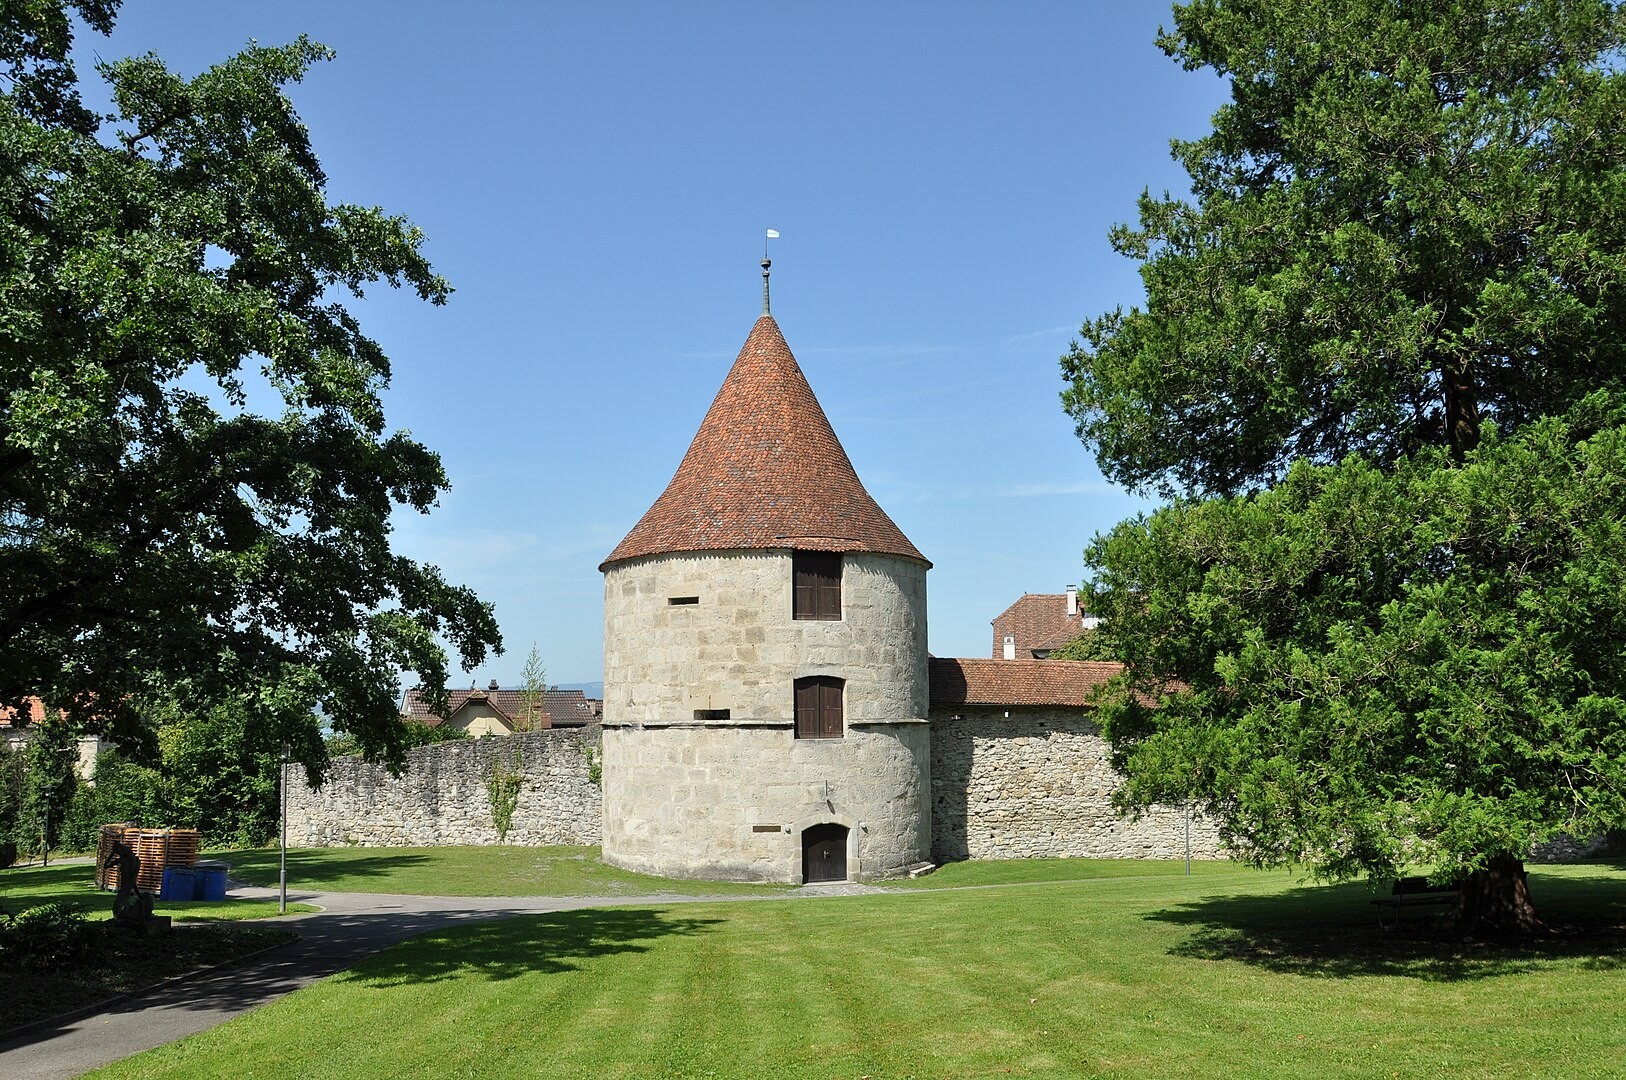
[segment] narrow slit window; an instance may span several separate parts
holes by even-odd
[[[725,721],[731,719],[730,709],[700,709],[693,712],[694,720],[698,722],[715,721]]]
[[[793,553],[793,618],[799,620],[813,620],[836,621],[842,618],[841,605],[842,556],[838,553],[812,552],[797,551]]]
[[[674,596],[668,598],[668,604],[672,606],[691,606],[699,604],[699,596]]]

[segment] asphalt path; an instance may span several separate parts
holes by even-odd
[[[244,961],[165,983],[117,1001],[90,1015],[36,1026],[0,1046],[0,1076],[8,1080],[62,1080],[210,1028],[346,968],[384,948],[420,934],[462,924],[519,915],[612,906],[778,899],[815,895],[846,895],[883,891],[870,885],[813,886],[774,897],[697,897],[669,894],[628,897],[454,897],[289,891],[288,900],[322,907],[323,911],[276,920],[299,934],[299,940]],[[275,898],[278,890],[232,884],[232,897]]]

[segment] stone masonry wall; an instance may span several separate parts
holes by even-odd
[[[606,805],[612,808],[604,841],[604,860],[624,868],[679,879],[801,882],[803,832],[812,826],[833,823],[849,828],[848,871],[854,879],[864,881],[898,876],[927,857],[930,834],[927,797],[928,731],[925,721],[910,723],[853,725],[841,739],[794,739],[790,726],[751,728],[605,727],[605,778],[626,777],[618,788],[606,788]]]
[[[931,734],[933,859],[937,861],[971,858],[1087,857],[1099,858],[1184,858],[1186,818],[1181,807],[1157,807],[1135,822],[1118,816],[1109,802],[1121,779],[1110,766],[1110,749],[1093,723],[1077,710],[954,705],[952,713],[933,713]],[[1195,816],[1189,825],[1193,858],[1224,858],[1215,825]]]
[[[800,881],[803,836],[814,825],[839,825],[849,829],[848,873],[861,880],[895,875],[928,858],[929,831],[925,565],[915,560],[874,553],[844,553],[840,620],[793,619],[793,556],[788,550],[674,553],[631,560],[608,567],[605,577],[604,860],[614,866],[678,878]],[[798,740],[794,736],[794,681],[808,675],[842,679],[843,737]]]
[[[926,569],[916,561],[867,552],[843,555],[842,619],[833,621],[792,620],[792,556],[788,550],[670,554],[633,560],[610,567],[605,574],[605,726],[690,724],[696,710],[729,710],[729,719],[707,719],[708,726],[747,726],[785,721],[793,715],[793,678],[811,675],[834,675],[845,679],[848,722],[918,720],[926,716],[928,689],[926,663]]]
[[[289,783],[288,840],[291,846],[406,846],[497,844],[485,779],[495,763],[511,766],[518,751],[522,783],[506,843],[524,845],[595,845],[601,841],[601,791],[589,776],[590,754],[598,754],[599,729],[592,727],[558,729],[429,745],[408,751],[408,768],[397,778],[381,765],[368,765],[359,758],[336,759],[322,788],[314,791],[303,783]]]

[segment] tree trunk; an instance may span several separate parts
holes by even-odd
[[[1480,415],[1475,384],[1465,362],[1460,366],[1448,366],[1443,373],[1444,391],[1444,418],[1445,434],[1454,458],[1459,462],[1467,452],[1478,446]]]
[[[1508,854],[1498,854],[1491,858],[1484,869],[1473,873],[1464,881],[1459,894],[1457,913],[1460,928],[1465,932],[1502,939],[1530,937],[1543,929],[1531,901],[1522,860]]]

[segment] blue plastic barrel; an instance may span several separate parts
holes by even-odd
[[[194,868],[195,882],[195,898],[199,900],[222,901],[226,898],[227,884],[227,865],[219,863],[200,863]]]
[[[196,887],[193,869],[188,867],[174,867],[163,870],[159,901],[189,901],[193,899]]]

